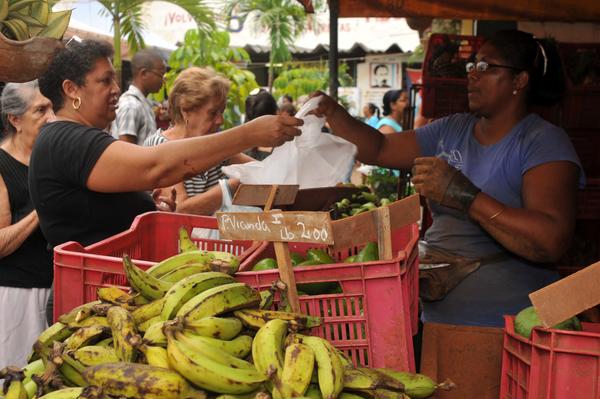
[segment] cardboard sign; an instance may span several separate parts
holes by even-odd
[[[529,297],[545,327],[551,327],[599,304],[600,304],[600,261],[573,274],[530,294]]]
[[[238,188],[233,198],[232,203],[237,205],[256,206],[262,206],[267,204],[269,197],[274,186],[272,185],[253,185],[241,184]],[[274,206],[289,205],[294,203],[299,189],[299,185],[276,185],[276,193],[271,205]]]
[[[281,242],[294,242],[317,243],[330,245],[334,243],[330,217],[327,212],[293,212],[271,211],[270,212],[250,213],[246,212],[236,213],[230,213],[218,212],[216,215],[221,238],[237,240],[247,240]]]

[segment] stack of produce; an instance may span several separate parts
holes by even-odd
[[[305,257],[295,252],[290,252],[290,257],[293,267],[312,266],[337,263],[324,249],[308,249]],[[335,282],[321,282],[317,283],[298,284],[297,289],[300,295],[311,295],[334,294],[342,292],[339,283]],[[360,263],[380,260],[379,259],[377,243],[371,242],[366,244],[358,254],[350,256],[340,262],[342,263]],[[278,267],[277,261],[273,258],[268,257],[260,260],[252,267],[252,271],[259,271],[277,269]]]
[[[58,1],[38,0],[0,0],[0,32],[5,36],[10,39],[18,41],[24,41],[34,37],[47,37],[57,39],[62,38],[69,24],[71,14],[71,10],[67,10],[55,12],[51,11],[52,5]]]
[[[380,198],[374,193],[370,191],[368,187],[364,186],[358,186],[362,191],[359,193],[352,194],[349,198],[344,198],[336,202],[330,207],[329,211],[333,220],[341,219],[352,216],[375,209],[380,206],[384,206],[390,204],[394,200],[389,198]]]
[[[516,333],[527,339],[531,339],[533,328],[538,327],[543,327],[543,324],[533,305],[522,310],[515,316],[514,327]],[[552,329],[571,331],[582,331],[582,326],[580,320],[575,316],[552,327]]]
[[[150,399],[217,398],[425,398],[439,388],[449,388],[449,383],[437,385],[425,376],[388,370],[356,367],[324,338],[305,335],[309,328],[320,325],[321,319],[301,314],[264,309],[271,305],[270,296],[237,281],[229,274],[213,270],[215,262],[222,270],[235,271],[239,262],[233,255],[221,252],[203,252],[189,246],[189,239],[181,241],[184,252],[161,262],[146,271],[139,268],[126,256],[122,261],[133,291],[127,292],[118,287],[99,287],[97,301],[84,304],[61,316],[58,321],[39,336],[28,364],[24,369],[6,368],[0,372],[0,378],[5,378],[4,393],[6,399],[45,398],[146,398]]]

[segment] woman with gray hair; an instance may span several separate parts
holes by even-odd
[[[54,118],[51,102],[40,93],[37,81],[23,83],[8,83],[4,89],[0,100],[2,124],[4,128],[4,136],[0,146],[0,271],[0,334],[0,359],[4,365],[23,366],[37,336],[47,327],[46,308],[52,282],[52,254],[47,249],[47,243],[39,227],[38,217],[31,200],[28,185],[29,163],[33,145],[42,126]]]

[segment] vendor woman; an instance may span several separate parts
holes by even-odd
[[[422,128],[396,135],[385,135],[355,119],[329,97],[324,97],[316,114],[325,115],[334,133],[358,145],[358,157],[362,162],[398,169],[413,168],[413,182],[418,193],[428,199],[433,215],[433,223],[424,236],[427,244],[456,255],[476,259],[492,259],[467,276],[441,300],[424,302],[422,319],[427,322],[480,326],[503,326],[503,314],[513,314],[530,305],[528,294],[558,279],[558,274],[550,265],[560,259],[569,246],[574,231],[576,189],[585,183],[581,164],[566,133],[529,110],[531,105],[551,105],[559,102],[564,92],[564,82],[557,51],[548,41],[536,39],[528,33],[513,30],[498,32],[481,47],[474,60],[466,65],[468,76],[468,99],[471,112],[442,118]]]

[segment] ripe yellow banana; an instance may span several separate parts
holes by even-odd
[[[182,306],[191,299],[197,295],[211,288],[217,287],[221,285],[234,283],[235,279],[227,274],[216,272],[206,272],[187,277],[174,284],[167,292],[164,297],[165,302],[161,314],[162,319],[166,321],[174,317]]]
[[[135,358],[136,352],[135,347],[141,343],[141,338],[137,332],[132,315],[126,310],[118,306],[112,306],[107,313],[107,319],[111,327],[113,338],[113,343],[117,357],[124,362],[132,362]]]
[[[282,377],[284,360],[284,349],[283,347],[288,327],[288,322],[279,319],[275,319],[266,323],[265,326],[261,327],[255,335],[252,347],[252,357],[257,370],[267,377],[274,383],[275,387],[279,386]]]
[[[398,380],[390,376],[375,369],[360,367],[356,369],[365,374],[370,375],[374,379],[379,381],[377,388],[381,388],[383,389],[404,392],[405,388],[404,384]]]
[[[224,340],[192,334],[192,333],[187,332],[182,333],[188,338],[190,343],[204,343],[233,356],[242,359],[246,357],[252,351],[252,337],[245,335],[241,335],[231,340]]]
[[[164,347],[154,346],[143,344],[139,346],[139,350],[143,353],[147,364],[154,366],[161,367],[169,369],[170,367],[168,359],[167,351]]]
[[[42,359],[38,359],[34,361],[27,364],[22,370],[24,374],[25,378],[24,382],[25,381],[30,380],[33,375],[41,375],[45,371],[45,367],[44,363]]]
[[[411,399],[410,397],[402,392],[390,390],[382,389],[377,389],[373,390],[360,390],[355,392],[364,398],[373,399]]]
[[[8,385],[4,398],[7,399],[28,399],[27,392],[23,383],[21,379],[13,379]]]
[[[260,296],[257,291],[246,284],[242,283],[231,283],[211,288],[195,296],[182,306],[177,313],[177,317],[181,318],[185,322],[199,319],[209,316],[216,316],[225,313],[244,308],[257,306],[260,302]]]
[[[65,11],[52,12],[49,14],[48,21],[46,26],[43,30],[39,32],[38,36],[48,37],[61,40],[63,36],[67,29],[70,21],[72,10],[63,10]]]
[[[146,297],[150,299],[161,299],[173,284],[168,282],[162,281],[136,266],[126,254],[123,258],[123,263],[126,275],[129,282],[132,287]]]
[[[288,321],[290,328],[297,330],[301,330],[318,326],[322,324],[322,318],[291,312],[290,312],[256,309],[242,309],[244,310],[235,311],[234,315],[242,320],[245,325],[251,328],[257,329],[263,326],[268,320],[279,319]]]
[[[195,275],[195,274],[208,272],[212,271],[210,265],[202,263],[195,264],[188,264],[177,268],[168,273],[161,276],[159,280],[176,283],[186,277]]]
[[[71,355],[74,359],[78,361],[86,367],[107,363],[119,362],[119,360],[113,348],[94,345],[82,347],[71,353]]]
[[[163,328],[165,325],[164,321],[160,320],[147,328],[144,333],[143,340],[146,344],[156,346],[161,346],[166,347],[167,341],[166,336],[164,333]]]
[[[104,393],[113,396],[132,398],[157,399],[206,399],[206,394],[200,391],[193,390],[182,376],[176,372],[165,368],[135,363],[121,363],[110,363],[89,367],[83,373],[84,377],[89,384],[99,386],[103,388]]]
[[[165,298],[161,298],[140,306],[132,311],[131,312],[134,320],[136,324],[140,324],[153,318],[160,316],[165,302]]]
[[[217,393],[240,394],[248,393],[257,390],[261,384],[265,381],[265,377],[255,370],[247,368],[242,369],[230,367],[215,361],[208,357],[202,355],[199,351],[195,351],[178,341],[174,336],[174,331],[168,329],[166,331],[168,340],[167,351],[169,359],[169,364],[178,372],[195,385],[212,391]]]
[[[303,344],[307,345],[313,350],[317,365],[319,386],[324,399],[333,399],[337,397],[343,389],[344,377],[344,368],[333,346],[326,340],[319,337],[305,336],[301,336]]]
[[[59,322],[57,322],[42,332],[38,337],[38,342],[45,346],[51,346],[56,341],[61,342],[73,334],[73,330],[70,329],[69,326]]]
[[[79,329],[68,338],[64,342],[66,351],[75,350],[81,347],[89,345],[100,340],[110,334],[110,328],[98,325],[94,325],[87,327],[83,327]]]
[[[184,330],[199,335],[226,340],[230,340],[236,337],[241,332],[243,325],[241,321],[234,317],[226,317],[226,318],[210,316],[211,317],[205,317],[196,321],[190,321],[183,323]]]
[[[99,301],[92,301],[76,307],[71,310],[63,315],[59,316],[58,321],[62,323],[67,324],[74,322],[79,322],[92,315],[93,313],[93,306],[102,303]]]
[[[128,301],[132,298],[130,294],[119,288],[115,286],[111,286],[105,287],[98,288],[97,292],[97,296],[100,301],[116,305],[121,305],[128,304]]]
[[[306,397],[312,399],[323,399],[321,392],[317,384],[311,383],[311,384],[305,394]]]
[[[84,388],[79,387],[73,387],[69,388],[66,388],[54,391],[40,397],[39,399],[75,399],[79,398],[82,393]]]
[[[151,327],[155,324],[163,321],[161,317],[160,316],[156,316],[137,325],[137,329],[141,332],[145,332]]]
[[[349,390],[372,390],[381,387],[381,380],[377,374],[369,374],[357,369],[353,368],[346,368],[344,374],[344,389]]]
[[[97,325],[109,327],[109,324],[105,316],[97,316],[95,315],[87,317],[80,321],[76,321],[68,323],[68,328],[72,329],[73,331],[79,328]],[[94,305],[97,306],[99,305]]]
[[[426,398],[434,394],[437,389],[445,390],[449,390],[455,387],[455,385],[452,381],[448,380],[438,384],[426,375],[416,373],[402,372],[384,368],[378,368],[377,371],[397,380],[398,381],[403,384],[405,393],[411,398],[418,399]]]
[[[181,345],[180,346],[184,349],[186,353],[193,356],[194,353],[211,359],[216,362],[232,368],[256,370],[255,366],[251,363],[238,358],[211,345],[206,342],[191,339],[186,335],[179,332],[175,332],[175,337]]]
[[[154,277],[159,278],[168,273],[182,266],[189,264],[209,264],[213,257],[208,252],[196,250],[197,251],[186,251],[168,258],[147,269],[147,273]]]
[[[191,239],[186,228],[182,226],[182,227],[179,228],[179,249],[181,253],[185,252],[194,251],[198,251],[198,247],[197,246]]]
[[[303,344],[295,343],[288,346],[285,351],[284,364],[281,382],[281,386],[277,387],[276,392],[280,393],[283,398],[303,397],[309,386],[314,367],[315,357],[311,348]]]
[[[29,380],[25,381],[24,379],[23,383],[27,394],[28,399],[31,399],[36,395],[37,391],[37,384],[33,380]]]

